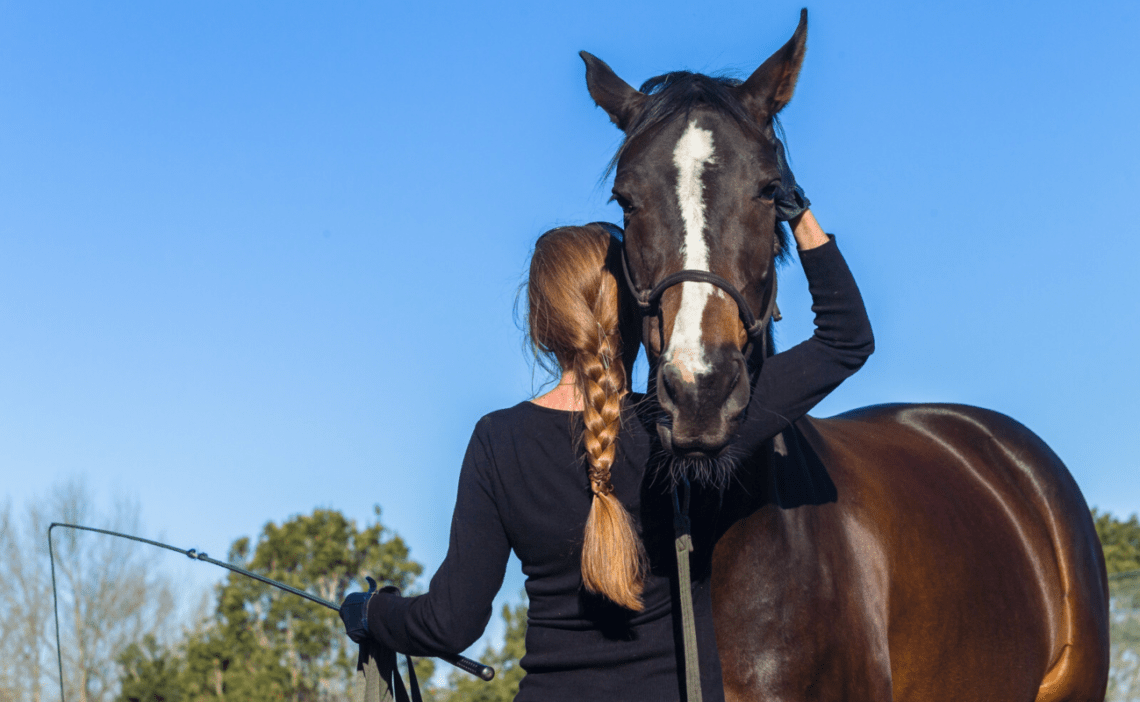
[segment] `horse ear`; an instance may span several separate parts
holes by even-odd
[[[619,77],[605,62],[585,51],[579,53],[586,65],[586,79],[589,93],[598,106],[605,110],[617,127],[624,131],[630,126],[642,110],[647,96],[636,90]]]
[[[801,12],[798,25],[791,39],[764,62],[738,89],[741,99],[752,114],[762,124],[781,110],[792,98],[806,49],[807,11],[805,7]]]

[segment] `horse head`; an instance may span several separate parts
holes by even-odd
[[[750,397],[750,375],[763,361],[767,320],[775,304],[775,263],[786,245],[784,231],[775,217],[773,197],[780,187],[774,117],[791,100],[806,47],[806,13],[803,9],[795,35],[743,82],[680,71],[648,80],[639,91],[629,86],[606,63],[583,51],[590,95],[626,136],[611,165],[615,170],[613,197],[624,210],[627,275],[645,311],[643,340],[654,371],[658,400],[663,411],[657,430],[665,447],[678,456],[709,458],[722,454],[735,432]]]

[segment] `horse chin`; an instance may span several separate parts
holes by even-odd
[[[698,440],[683,443],[674,441],[673,432],[671,426],[659,422],[656,426],[658,435],[665,450],[675,457],[698,460],[705,459],[716,460],[728,450],[728,440],[722,442],[717,441],[709,442]]]
[[[727,441],[716,445],[704,445],[680,446],[675,443],[671,426],[665,423],[658,423],[656,427],[662,446],[669,455],[668,468],[672,481],[675,485],[685,482],[721,487],[727,484],[728,480],[736,466],[736,460]]]
[[[673,427],[667,423],[658,423],[657,428],[657,434],[661,442],[661,447],[667,451],[670,456],[687,460],[710,460],[714,462],[725,457],[731,449],[726,438],[725,441],[701,439],[683,442],[675,440],[673,433]]]

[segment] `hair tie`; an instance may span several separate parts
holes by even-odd
[[[613,491],[612,486],[611,486],[604,482],[599,480],[591,480],[591,489],[595,496],[600,497],[604,497]]]

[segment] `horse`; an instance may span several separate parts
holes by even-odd
[[[1011,418],[981,408],[949,404],[896,404],[867,407],[825,419],[805,416],[772,440],[767,450],[733,475],[731,525],[718,534],[711,556],[714,619],[726,697],[730,700],[853,700],[909,702],[1008,700],[1047,702],[1104,700],[1108,672],[1107,585],[1103,556],[1085,499],[1063,463],[1040,438]],[[613,160],[613,195],[625,213],[626,274],[636,296],[656,313],[644,316],[643,341],[651,362],[650,383],[659,403],[661,444],[689,466],[716,459],[728,444],[750,395],[750,379],[770,351],[770,327],[776,283],[774,264],[787,247],[769,197],[778,183],[774,118],[792,97],[806,48],[807,13],[803,10],[794,36],[742,82],[685,73],[636,91],[594,55],[583,52],[590,96],[626,135]]]

